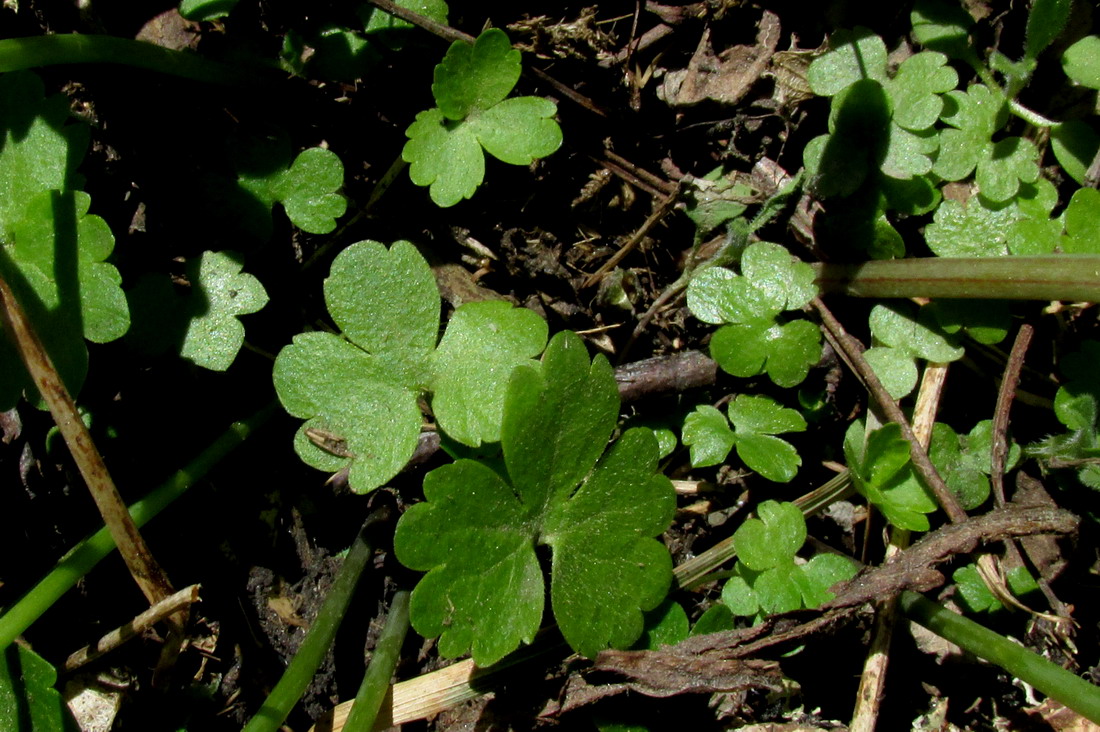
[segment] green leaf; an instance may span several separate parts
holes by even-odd
[[[716,465],[725,461],[734,443],[734,435],[729,426],[727,418],[717,409],[709,405],[700,405],[685,418],[682,435],[683,443],[690,447],[691,464],[695,467],[706,467]]]
[[[729,579],[723,587],[721,597],[723,603],[733,615],[742,616],[755,616],[760,610],[759,598],[746,577],[753,579],[759,574],[747,568],[743,562],[738,562],[736,566],[738,573]]]
[[[6,241],[13,226],[23,218],[26,204],[38,196],[52,190],[69,191],[80,187],[83,181],[75,172],[86,151],[89,130],[84,124],[66,124],[69,118],[69,101],[61,93],[45,99],[42,82],[31,72],[10,72],[0,76],[0,194],[0,233]]]
[[[966,204],[953,200],[945,200],[936,210],[933,222],[926,227],[925,235],[928,246],[938,257],[953,257],[1001,256],[1008,253],[1008,243],[1013,225],[1017,219],[1016,211],[1010,206],[988,206],[978,197],[973,197]]]
[[[272,168],[260,171],[244,170],[239,175],[239,185],[254,196],[268,209],[276,202],[281,202],[292,224],[307,232],[317,234],[331,233],[336,227],[336,219],[343,215],[346,209],[346,199],[338,192],[343,184],[343,166],[338,156],[330,150],[317,147],[303,150],[289,166],[280,162]],[[281,139],[276,142],[277,147],[282,148]]]
[[[895,76],[885,85],[894,105],[893,121],[902,128],[914,131],[924,130],[933,126],[939,118],[944,106],[942,94],[954,89],[958,83],[958,73],[947,64],[948,58],[943,54],[929,51],[912,55],[901,64]]]
[[[179,7],[179,13],[185,19],[196,22],[209,21],[214,20],[228,16],[237,4],[239,0],[181,0]]]
[[[756,572],[788,565],[806,540],[806,524],[801,511],[793,503],[770,501],[765,501],[757,507],[758,518],[747,518],[733,535],[733,544],[740,561]]]
[[[1083,38],[1072,45],[1062,54],[1062,67],[1067,76],[1074,81],[1084,86],[1094,89],[1100,89],[1100,36],[1092,35]]]
[[[1071,0],[1033,0],[1029,13],[1026,30],[1025,58],[1034,60],[1061,34],[1069,15],[1071,7]]]
[[[998,343],[1006,338],[1011,324],[1011,315],[1008,302],[999,300],[985,300],[981,301],[944,299],[932,302],[925,307],[945,334],[952,335],[963,331],[979,343],[990,345]]]
[[[3,652],[0,662],[0,728],[14,732],[75,732],[79,729],[58,691],[54,688],[57,681],[57,673],[50,664],[34,652],[20,644],[10,644]]]
[[[687,614],[682,606],[677,602],[667,598],[655,608],[644,613],[644,631],[633,647],[637,649],[656,650],[663,646],[675,645],[688,637],[690,625]]]
[[[1077,254],[1081,253],[1100,254],[1100,192],[1092,188],[1081,188],[1074,193],[1065,212],[1065,235],[1061,241],[1061,248],[1067,253]]]
[[[822,553],[815,556],[807,563],[798,567],[799,572],[794,575],[794,580],[801,593],[804,606],[808,608],[816,608],[836,597],[829,589],[839,582],[847,581],[857,573],[857,567],[853,562],[845,557],[835,554]]]
[[[734,442],[739,456],[747,466],[767,479],[777,482],[788,482],[793,478],[802,462],[793,446],[773,435],[790,432],[800,432],[806,430],[806,422],[798,412],[781,406],[769,397],[741,394],[731,402],[729,408],[729,418],[734,426]]]
[[[936,510],[936,503],[916,479],[910,465],[910,446],[901,435],[900,427],[895,423],[890,423],[874,431],[864,440],[864,425],[856,420],[847,430],[844,441],[844,452],[856,488],[896,526],[915,531],[927,531],[930,525],[926,515]]]
[[[1008,111],[1004,100],[983,85],[974,84],[966,92],[952,91],[946,94],[943,121],[955,128],[942,131],[940,135],[940,150],[932,171],[937,175],[949,181],[961,180],[976,170],[976,180],[983,196],[992,202],[1003,202],[1015,197],[1021,183],[1034,183],[1039,177],[1038,152],[1033,143],[1020,137],[1006,137],[994,143],[991,136],[1006,123]]]
[[[432,92],[439,108],[448,119],[461,120],[474,111],[487,109],[505,99],[517,82],[521,73],[521,53],[513,48],[506,34],[501,29],[491,28],[482,33],[472,45],[459,41],[453,43],[444,58],[435,68]]]
[[[438,425],[451,438],[472,446],[500,439],[504,389],[514,367],[531,361],[545,343],[546,327],[536,314],[497,303],[469,303],[457,309],[437,351],[440,300],[431,269],[411,243],[398,242],[388,249],[378,242],[365,241],[353,245],[337,255],[324,288],[327,308],[345,338],[329,333],[308,333],[297,336],[277,357],[273,376],[280,400],[291,415],[307,420],[295,438],[295,449],[307,464],[331,472],[350,467],[349,483],[356,492],[366,492],[386,482],[402,468],[414,452],[422,420],[417,399],[432,391]]]
[[[774,382],[782,386],[795,386],[804,379],[809,368],[821,360],[820,331],[808,321],[779,322],[776,317],[781,311],[803,307],[816,293],[812,268],[792,258],[782,247],[771,243],[759,242],[748,247],[742,257],[743,275],[739,276],[722,267],[711,267],[702,271],[689,283],[687,295],[689,308],[701,320],[717,324],[732,323],[716,331],[711,342],[711,354],[722,368],[735,376],[747,377],[767,372]]]
[[[895,399],[900,399],[911,393],[916,386],[919,376],[917,366],[914,357],[905,351],[886,346],[875,346],[866,350],[863,355],[890,396]]]
[[[703,613],[691,628],[690,636],[701,635],[728,630],[733,630],[735,626],[734,615],[729,604],[724,604],[724,598],[722,603],[715,603]],[[737,614],[750,615],[755,614],[758,607],[754,605],[748,612]],[[725,588],[723,588],[723,599],[725,594]],[[725,585],[729,586],[730,582]]]
[[[942,52],[954,58],[967,58],[974,57],[969,40],[969,29],[973,24],[973,19],[958,3],[941,0],[919,0],[915,3],[911,16],[912,33],[915,41],[929,49]]]
[[[889,98],[880,82],[872,79],[863,79],[846,86],[832,100],[829,122],[829,135],[815,138],[808,143],[803,154],[807,175],[815,191],[822,197],[847,196],[857,191],[871,173],[881,166],[888,152],[892,131],[901,129],[890,122],[891,110]]]
[[[1001,609],[1002,605],[990,591],[981,577],[975,564],[969,564],[954,570],[952,577],[967,608],[972,612],[989,612]]]
[[[755,191],[749,186],[741,182],[733,175],[723,175],[723,168],[718,168],[706,177],[694,180],[687,192],[688,200],[685,212],[696,226],[696,241],[700,242],[715,229],[743,215],[748,208],[748,202]]]
[[[464,459],[431,472],[423,482],[426,501],[407,510],[398,524],[394,547],[399,559],[409,567],[428,572],[413,592],[411,608],[412,625],[425,637],[440,635],[439,652],[449,657],[470,651],[478,665],[489,665],[534,636],[542,617],[543,585],[535,545],[549,545],[552,556],[551,600],[555,617],[567,641],[578,652],[591,657],[605,647],[628,647],[643,631],[643,613],[663,601],[671,578],[671,559],[657,538],[672,520],[676,500],[669,480],[656,473],[657,446],[651,430],[629,429],[597,463],[618,418],[618,395],[611,368],[601,355],[590,363],[582,341],[567,331],[552,338],[540,364],[520,366],[512,375],[505,404],[502,443],[507,478],[480,463]]]
[[[887,54],[885,45],[880,37],[862,26],[849,31],[840,29],[829,38],[830,51],[812,61],[807,72],[807,78],[814,93],[823,96],[833,96],[857,81],[869,79],[881,82],[887,81],[886,74]]]
[[[189,263],[188,276],[192,289],[187,305],[188,315],[180,355],[207,369],[224,371],[231,365],[244,342],[245,330],[237,317],[259,311],[268,301],[267,293],[256,277],[242,272],[243,266],[241,255],[229,251],[217,252],[206,251],[200,258]]]
[[[467,445],[477,446],[483,442],[499,442],[501,421],[508,376],[516,364],[538,356],[547,342],[548,329],[546,322],[531,310],[514,307],[503,301],[470,302],[456,310],[433,357],[433,388],[436,394],[431,406],[440,423],[445,425],[449,436]]]
[[[963,356],[964,349],[956,345],[950,337],[937,327],[930,316],[922,311],[919,317],[914,317],[911,307],[905,303],[893,303],[889,305],[880,304],[873,307],[869,320],[872,335],[880,342],[913,356],[940,363],[955,361]]]
[[[484,178],[485,163],[482,148],[507,164],[526,165],[557,150],[562,140],[561,129],[554,120],[556,105],[551,101],[536,97],[505,98],[515,85],[520,75],[520,52],[512,48],[506,34],[498,29],[489,29],[481,34],[473,45],[456,40],[436,69],[432,90],[438,107],[420,113],[406,132],[408,140],[402,152],[403,159],[410,164],[410,178],[416,185],[429,186],[432,200],[441,207],[447,207],[472,196]]]
[[[1079,184],[1084,185],[1087,171],[1092,161],[1100,148],[1100,138],[1093,126],[1083,120],[1068,120],[1063,123],[1052,127],[1050,135],[1051,148],[1067,175]]]
[[[364,24],[364,31],[370,34],[413,28],[412,24],[387,13],[372,5],[365,3],[357,11]],[[397,0],[396,5],[400,7],[425,16],[442,24],[448,24],[448,7],[444,0]]]

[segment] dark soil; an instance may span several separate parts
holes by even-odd
[[[249,344],[226,373],[209,372],[171,355],[149,358],[124,341],[90,348],[90,372],[78,401],[94,418],[91,430],[126,501],[138,499],[193,457],[234,421],[251,415],[274,399],[270,359],[297,334],[328,320],[320,288],[334,255],[353,241],[410,239],[438,262],[477,272],[487,263],[462,245],[472,238],[497,254],[476,284],[545,315],[552,331],[585,331],[591,348],[618,363],[705,349],[712,328],[692,318],[681,299],[659,312],[635,340],[630,333],[661,292],[679,277],[696,235],[692,222],[678,210],[664,215],[620,266],[627,275],[627,308],[608,304],[584,281],[636,232],[685,176],[702,177],[722,164],[746,173],[765,157],[792,175],[801,168],[804,144],[827,129],[828,100],[786,98],[772,76],[753,79],[735,105],[706,101],[676,109],[657,97],[651,73],[685,68],[708,29],[714,49],[754,44],[764,11],[776,14],[782,29],[779,50],[819,48],[834,28],[868,25],[893,48],[909,31],[909,3],[698,3],[704,19],[684,18],[656,46],[630,54],[627,62],[600,63],[661,22],[657,13],[619,0],[598,5],[592,24],[559,38],[510,30],[512,40],[535,45],[523,60],[589,100],[603,115],[569,100],[539,76],[525,73],[516,92],[555,98],[565,141],[560,152],[525,169],[488,160],[486,182],[471,200],[440,210],[402,174],[376,209],[328,237],[295,230],[277,205],[270,239],[257,238],[207,180],[234,177],[227,153],[237,140],[285,131],[296,151],[323,143],[343,160],[350,219],[400,152],[415,113],[432,105],[429,80],[447,44],[421,31],[359,81],[288,77],[273,92],[218,88],[119,66],[61,66],[38,70],[50,92],[64,92],[92,130],[92,143],[81,169],[93,206],[117,237],[114,259],[127,288],[147,271],[182,275],[183,262],[209,249],[241,251],[272,299],[261,312],[245,318]],[[97,661],[92,669],[129,680],[115,730],[236,730],[254,714],[299,644],[359,525],[378,506],[399,510],[418,499],[424,473],[447,460],[440,452],[368,496],[356,495],[301,463],[290,444],[299,421],[281,413],[142,532],[177,587],[202,583],[193,631],[210,645],[184,652],[167,690],[151,686],[161,638],[149,635]],[[554,714],[569,675],[584,664],[558,657],[520,673],[492,698],[406,729],[592,729],[595,719],[647,723],[651,729],[729,729],[741,724],[793,722],[830,730],[850,719],[871,626],[870,612],[836,633],[813,638],[781,662],[791,693],[684,694],[661,700],[630,694],[562,715]],[[101,523],[64,445],[47,441],[51,418],[25,403],[8,415],[0,455],[0,484],[6,488],[0,522],[0,607],[9,605],[46,573],[66,550]],[[828,348],[801,390],[826,396],[826,408],[808,431],[792,438],[803,459],[796,481],[782,486],[730,468],[693,470],[683,447],[669,459],[667,475],[716,483],[713,493],[685,498],[666,540],[679,562],[728,537],[756,502],[793,499],[833,477],[825,461],[840,461],[844,428],[866,409],[867,394]],[[921,714],[944,714],[921,729],[1046,729],[1034,699],[996,667],[953,655],[942,661],[918,648],[902,624],[895,640],[880,729],[906,729]],[[328,660],[286,726],[304,731],[337,702],[353,698],[392,593],[417,581],[386,549],[393,522],[374,531],[378,548]],[[53,664],[139,613],[145,601],[116,555],[105,561],[26,632],[25,641]],[[357,27],[353,3],[242,2],[226,21],[192,26],[192,46],[215,59],[244,54],[275,60],[288,31],[309,36],[327,24]],[[1050,480],[1047,485],[1058,504],[1086,518],[1054,590],[1074,610],[1076,653],[1063,661],[1082,675],[1098,664],[1095,493]],[[52,0],[23,0],[0,11],[3,37],[75,32],[133,37],[172,2],[94,6],[90,17]],[[1041,305],[1021,304],[1012,312],[1038,329],[1022,387],[1050,400],[1055,357],[1096,332],[1095,309],[1044,316]],[[966,428],[992,417],[1005,351],[985,348],[952,369],[940,420]],[[748,381],[719,374],[714,382],[686,391],[667,390],[624,406],[624,415],[676,421],[698,404],[714,404],[739,391],[770,394],[793,407],[795,398],[763,377]],[[545,15],[544,28],[583,16],[584,3],[453,3],[450,25],[475,35],[487,24],[504,28]],[[821,516],[810,521],[810,534],[871,564],[882,560],[882,519],[848,525]],[[975,2],[985,14],[978,41],[1017,54],[1027,15],[1019,8]],[[758,234],[808,260],[851,257],[850,251],[822,251],[786,213]],[[1017,403],[1013,413],[1014,438],[1025,444],[1060,429],[1050,410]],[[410,632],[396,678],[410,678],[442,666],[431,644]],[[1002,613],[987,622],[1040,651],[1053,652],[1055,644],[1021,613]],[[868,303],[830,302],[852,333],[866,342]],[[719,595],[714,583],[676,597],[696,619]],[[1027,104],[1041,110],[1060,103],[1041,87],[1027,91]],[[921,222],[897,222],[919,255]]]

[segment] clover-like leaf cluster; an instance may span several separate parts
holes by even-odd
[[[818,554],[805,563],[796,563],[795,558],[807,538],[806,523],[801,511],[793,503],[766,501],[757,506],[758,518],[747,519],[734,534],[733,542],[738,558],[734,573],[722,589],[722,602],[736,616],[758,616],[786,612],[802,608],[815,608],[832,599],[830,587],[855,575],[856,567],[850,560],[835,554]]]
[[[930,525],[926,514],[934,512],[938,506],[932,496],[918,481],[910,461],[910,444],[902,437],[900,427],[894,422],[874,430],[867,436],[863,421],[856,420],[847,430],[844,441],[844,452],[854,485],[865,498],[879,509],[892,525],[914,531],[927,531]]]
[[[955,343],[955,339],[943,332],[931,316],[932,312],[923,310],[919,316],[907,303],[876,304],[870,315],[869,322],[874,344],[863,354],[890,395],[896,399],[909,394],[916,385],[918,375],[916,361],[919,358],[938,363],[954,361],[962,357],[964,350]]]
[[[643,611],[656,607],[665,598],[671,578],[671,558],[658,537],[671,524],[676,500],[670,481],[657,471],[658,445],[650,429],[629,429],[604,453],[618,418],[619,397],[611,367],[601,354],[590,363],[583,342],[568,330],[553,337],[540,362],[517,366],[507,387],[501,432],[503,468],[466,458],[434,470],[424,480],[425,501],[409,508],[398,523],[393,546],[400,562],[425,573],[412,595],[410,608],[413,627],[425,637],[439,636],[439,653],[449,657],[471,652],[477,665],[491,665],[523,642],[531,642],[542,621],[545,587],[536,547],[546,545],[551,553],[550,598],[556,622],[574,650],[590,658],[605,647],[628,647],[643,631]]]
[[[990,486],[992,438],[992,420],[982,420],[966,435],[959,435],[948,425],[938,422],[934,425],[929,450],[929,456],[949,488],[958,496],[960,504],[965,510],[972,510],[983,504],[990,494]],[[1011,442],[1005,463],[1005,471],[1014,467],[1021,454],[1021,448],[1016,444]]]
[[[749,377],[765,373],[779,386],[790,387],[803,382],[809,370],[821,358],[821,335],[817,326],[805,319],[789,318],[783,313],[803,308],[817,293],[811,266],[794,259],[783,247],[773,243],[758,242],[746,248],[742,257],[740,275],[721,267],[709,267],[697,274],[689,284],[687,294],[688,305],[694,315],[702,321],[722,326],[711,336],[710,353],[721,368],[734,376]]]
[[[743,394],[736,397],[728,406],[728,418],[717,409],[708,405],[701,405],[684,419],[683,442],[690,447],[692,466],[699,467],[715,465],[725,461],[731,449],[736,448],[738,456],[748,467],[769,480],[777,482],[790,482],[801,464],[801,458],[791,444],[775,436],[783,433],[805,431],[806,421],[796,410],[783,407],[769,397]]]
[[[189,290],[185,296],[178,296],[169,277],[153,274],[147,275],[127,294],[134,316],[134,324],[126,339],[136,348],[147,353],[156,354],[170,349],[201,367],[223,372],[232,364],[244,342],[246,332],[238,317],[259,311],[267,303],[268,295],[259,280],[243,271],[243,256],[231,251],[207,252],[188,262],[186,271]]]
[[[323,287],[328,310],[342,333],[312,332],[299,335],[277,357],[274,370],[275,388],[287,412],[306,420],[295,438],[295,449],[307,464],[332,472],[348,468],[351,488],[366,493],[396,475],[414,453],[423,420],[417,400],[431,392],[431,406],[440,429],[457,442],[474,447],[500,441],[503,399],[511,370],[541,353],[547,337],[547,324],[534,312],[499,301],[465,303],[455,311],[439,344],[440,297],[430,267],[412,244],[400,240],[388,249],[378,242],[366,241],[351,245],[337,256]]]
[[[129,313],[118,270],[108,261],[115,243],[107,224],[99,217],[89,214],[91,198],[79,189],[83,181],[75,171],[87,147],[87,126],[69,121],[68,100],[62,95],[45,98],[42,82],[31,72],[12,72],[0,76],[0,269],[30,319],[70,391],[78,392],[87,371],[87,351],[84,338],[101,344],[121,337],[129,327]],[[0,340],[0,410],[12,408],[24,391],[33,393],[33,386],[12,346],[4,338]]]
[[[435,70],[432,90],[437,106],[419,113],[405,134],[409,139],[402,152],[403,159],[410,164],[410,178],[417,185],[430,186],[430,196],[438,206],[447,207],[473,196],[484,177],[485,167],[484,150],[503,162],[516,165],[527,165],[556,151],[562,142],[562,132],[554,119],[557,107],[552,101],[534,96],[506,98],[518,81],[521,71],[520,52],[512,48],[507,35],[499,29],[489,29],[482,33],[472,46],[456,40]]]

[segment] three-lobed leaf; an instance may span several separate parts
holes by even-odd
[[[404,565],[427,572],[412,594],[411,623],[423,636],[440,636],[439,649],[445,657],[471,652],[478,665],[489,665],[534,637],[542,618],[545,589],[535,547],[543,543],[551,548],[551,600],[554,616],[567,641],[577,651],[590,657],[605,647],[627,647],[643,633],[643,611],[656,607],[664,598],[671,576],[671,557],[657,538],[671,521],[675,500],[669,480],[656,472],[657,446],[651,430],[631,428],[600,458],[617,420],[618,396],[611,368],[601,355],[590,363],[582,341],[565,331],[552,338],[540,363],[517,367],[508,386],[501,437],[505,472],[465,458],[429,473],[424,482],[425,501],[410,508],[400,519],[395,537],[395,552]]]
[[[812,323],[802,320],[780,321],[782,311],[802,308],[816,293],[813,270],[806,264],[793,259],[785,249],[776,244],[758,241],[746,248],[741,261],[742,274],[738,275],[725,268],[709,266],[692,279],[687,292],[688,305],[694,315],[705,322],[725,325],[712,336],[711,354],[724,370],[736,376],[748,377],[767,372],[773,382],[781,386],[795,386],[804,379],[810,367],[817,363],[821,356],[820,333]]]
[[[290,221],[304,231],[315,234],[328,234],[336,228],[336,220],[346,212],[346,199],[338,192],[343,184],[343,166],[338,156],[328,149],[316,147],[303,150],[293,161],[289,162],[289,150],[283,150],[280,139],[277,143],[278,157],[271,169],[265,169],[260,173],[245,171],[240,174],[238,184],[252,195],[268,210],[277,202],[281,203]],[[280,160],[285,155],[286,161]]]
[[[430,267],[411,243],[399,241],[389,248],[369,240],[352,245],[337,256],[324,287],[327,308],[344,336],[322,332],[300,334],[277,357],[273,376],[280,400],[289,413],[305,420],[295,439],[295,448],[305,462],[326,472],[349,468],[349,485],[361,493],[383,484],[404,467],[416,446],[422,420],[418,398],[431,391],[439,427],[450,437],[472,447],[499,440],[503,407],[502,395],[513,368],[537,356],[546,340],[546,323],[531,311],[495,302],[470,302],[457,309],[438,348],[440,298]]]
[[[483,149],[504,162],[517,165],[525,165],[556,152],[562,141],[561,129],[554,120],[556,105],[549,100],[537,97],[506,98],[517,82],[521,71],[519,50],[513,49],[507,35],[499,29],[488,29],[472,45],[456,40],[435,70],[432,90],[437,106],[419,113],[406,131],[407,141],[401,157],[410,164],[409,176],[416,185],[428,186],[432,201],[445,208],[472,196],[484,178],[485,163]]]
[[[797,411],[783,407],[769,397],[743,394],[735,398],[728,407],[729,420],[716,409],[708,405],[701,405],[684,419],[683,442],[690,446],[692,465],[698,467],[714,465],[724,461],[734,446],[740,458],[747,466],[769,480],[777,482],[790,482],[801,463],[801,458],[791,444],[775,436],[782,433],[805,431],[806,421]],[[728,426],[732,422],[733,430]]]

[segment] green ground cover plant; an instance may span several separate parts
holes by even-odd
[[[135,533],[280,407],[279,428],[244,472],[214,479],[205,500],[235,505],[196,561],[233,566],[239,576],[210,582],[214,608],[191,625],[204,658],[157,713],[179,730],[216,723],[258,732],[330,706],[336,683],[310,698],[310,682],[348,664],[327,654],[343,622],[360,668],[364,642],[374,653],[349,724],[372,725],[396,710],[389,677],[469,654],[482,675],[453,696],[477,696],[495,675],[532,667],[557,637],[579,656],[539,681],[573,680],[529,704],[607,730],[620,723],[608,699],[628,687],[660,700],[706,689],[715,703],[692,709],[709,725],[794,719],[752,695],[774,687],[744,669],[736,682],[710,677],[749,638],[754,660],[794,677],[823,627],[851,622],[868,601],[899,597],[905,611],[1088,717],[1100,707],[1096,686],[972,623],[944,617],[919,594],[948,583],[971,615],[999,627],[1022,626],[1007,591],[1068,621],[1050,631],[1067,663],[1095,664],[1095,653],[1073,649],[1067,622],[1092,611],[1050,600],[1050,565],[1006,564],[999,585],[977,542],[1031,537],[1036,528],[967,535],[977,520],[1005,517],[1005,476],[1044,473],[1054,498],[1094,521],[1100,447],[1094,305],[1047,303],[1095,298],[1100,237],[1095,104],[1060,107],[1028,87],[1049,72],[1074,94],[1100,88],[1099,40],[1066,0],[1034,0],[1024,18],[978,19],[952,2],[919,0],[899,23],[783,19],[823,40],[816,52],[767,50],[768,10],[706,7],[704,41],[657,51],[598,8],[566,25],[526,11],[423,0],[335,8],[186,0],[179,9],[206,43],[197,54],[95,33],[0,39],[0,296],[8,339],[0,347],[1,464],[33,498],[52,464],[67,494],[68,460],[25,440],[17,462],[6,456],[23,423],[41,423],[32,344],[13,314],[20,305],[82,410],[55,418],[89,422],[113,469],[138,484],[173,441],[222,417],[244,394],[277,399],[132,510]],[[217,82],[232,87],[173,143],[209,146],[179,153],[174,195],[216,221],[203,202],[220,201],[235,220],[193,240],[167,235],[158,189],[137,169],[112,167],[132,155],[101,77],[69,85],[66,69],[32,73],[28,67],[103,63],[175,77],[177,100]],[[0,575],[0,727],[51,731],[73,726],[54,688],[67,656],[31,626],[111,550],[103,531],[65,555],[41,583]],[[727,11],[758,23],[762,70],[744,87],[768,113],[719,125],[699,121],[716,108],[678,109],[658,132],[624,133],[679,54],[703,76]],[[960,411],[944,404],[925,450],[907,424],[922,369],[981,372]],[[133,447],[140,426],[114,424],[149,374],[169,373],[178,431]],[[692,346],[709,351],[711,375],[690,383],[679,373],[640,397],[619,397],[641,380],[631,355],[669,356]],[[899,552],[909,532],[930,532],[922,548],[891,564],[876,540],[884,520]],[[1001,377],[1033,416],[1006,426],[1011,400],[979,399]],[[646,6],[679,45],[699,20]],[[693,659],[692,683],[645,675],[680,654]],[[1038,324],[1048,341],[1025,369],[1022,323]],[[270,83],[294,102],[273,108],[244,98]],[[802,60],[800,100],[772,57]],[[982,40],[1003,23],[1020,38],[1004,52]],[[366,512],[393,537],[376,542],[357,532]],[[588,131],[563,112],[565,98],[601,122]],[[983,692],[960,718],[1000,717]],[[155,646],[171,648],[184,624],[169,615]],[[331,475],[332,491],[283,455],[291,445],[303,464]],[[1066,532],[1073,515],[1047,507],[1045,530]],[[187,530],[174,523],[154,549],[187,566],[168,546]],[[611,113],[576,90],[602,91],[622,107]],[[125,621],[101,609],[82,635]],[[277,638],[274,653],[242,643],[243,634]],[[809,555],[806,542],[821,529],[835,546]],[[1032,291],[1017,285],[1048,266],[1057,271]],[[276,546],[301,566],[268,570]],[[410,627],[426,639],[420,658],[402,638]],[[628,69],[621,89],[593,69]],[[738,147],[749,137],[787,164]],[[549,84],[547,70],[569,74],[584,69],[570,84]],[[681,150],[696,124],[707,126],[707,138]],[[773,165],[768,175],[743,171],[754,157]],[[368,627],[379,610],[388,615],[382,639]],[[837,328],[830,306],[869,348]],[[859,597],[891,570],[901,578]],[[860,543],[872,565],[856,578]],[[1003,269],[977,270],[980,259],[1003,260]],[[343,121],[320,120],[305,99]],[[662,729],[661,711],[638,728]],[[646,155],[657,175],[627,158]]]

